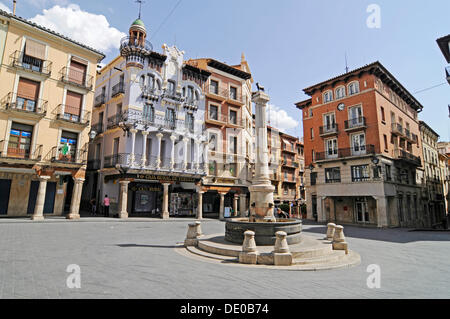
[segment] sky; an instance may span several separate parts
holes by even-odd
[[[446,62],[436,42],[437,38],[450,34],[450,0],[419,1],[415,0],[274,0],[146,0],[142,8],[142,19],[145,23],[154,49],[160,53],[162,44],[175,45],[186,53],[185,58],[209,57],[232,65],[239,64],[242,52],[246,55],[254,80],[265,87],[271,98],[270,107],[270,124],[300,138],[303,134],[301,113],[293,104],[308,98],[302,90],[307,87],[344,73],[347,61],[350,71],[378,60],[424,105],[424,111],[419,115],[419,119],[425,121],[441,136],[441,140],[450,141],[450,121],[448,111],[450,100],[450,88],[445,79]],[[128,31],[130,25],[138,16],[138,4],[131,0],[17,0],[17,14],[91,46],[107,54],[103,63],[107,63],[118,55],[119,41]],[[12,0],[0,0],[0,9],[12,10]],[[375,5],[379,13],[376,20],[372,19],[376,13],[371,5]]]

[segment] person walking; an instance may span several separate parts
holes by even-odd
[[[96,199],[94,197],[93,200],[92,198],[90,202],[91,206],[91,212],[93,216],[96,216],[97,207],[96,203]]]
[[[104,210],[104,215],[105,217],[109,217],[109,210],[110,204],[110,200],[108,196],[109,195],[105,195],[104,202],[103,200]]]

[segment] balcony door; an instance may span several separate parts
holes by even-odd
[[[357,222],[362,223],[367,223],[370,221],[369,218],[369,213],[367,199],[365,198],[357,198],[355,202],[355,206]]]
[[[86,75],[87,66],[85,62],[83,60],[73,57],[70,63],[69,75],[69,80],[79,85],[85,85]]]
[[[329,132],[334,130],[336,124],[335,115],[334,113],[330,113],[332,114],[328,114],[324,115],[324,130],[325,132]]]
[[[76,162],[76,155],[78,138],[78,134],[76,133],[69,132],[65,131],[62,131],[60,143],[59,148],[59,156],[58,160],[69,162]]]
[[[22,124],[17,123],[13,122],[11,127],[8,148],[8,157],[19,158],[25,159],[30,157],[31,144],[32,138],[33,126]]]
[[[20,78],[17,91],[17,100],[16,107],[22,110],[32,112],[36,112],[37,102],[39,95],[40,83],[30,80],[24,78]]]
[[[355,156],[362,155],[366,154],[366,144],[365,135],[363,132],[362,134],[358,134],[352,135],[351,139],[352,147],[352,155]]]
[[[337,158],[338,156],[338,144],[337,139],[328,139],[330,140],[326,140],[326,157],[329,158]]]
[[[353,107],[349,109],[349,128],[362,125],[362,116],[363,118],[362,107],[360,106],[356,106],[358,107]]]
[[[82,94],[74,93],[76,92],[67,91],[66,100],[66,104],[64,108],[64,119],[74,122],[80,122],[81,111],[82,105],[83,96]]]

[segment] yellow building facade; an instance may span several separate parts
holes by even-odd
[[[35,220],[41,220],[46,215],[66,216],[73,219],[79,218],[79,210],[80,198],[85,175],[97,64],[105,57],[102,53],[14,15],[0,11],[0,209],[0,216],[28,216]]]

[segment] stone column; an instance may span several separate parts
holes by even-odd
[[[132,135],[131,149],[130,160],[130,166],[134,166],[135,162],[135,146],[136,136],[137,130],[135,129],[131,129],[130,131]]]
[[[73,220],[76,219],[80,219],[80,216],[79,211],[82,192],[82,187],[85,180],[83,179],[75,179],[74,177],[74,186],[72,194],[71,204],[70,209],[70,213],[67,215],[67,219]]]
[[[163,137],[163,134],[161,133],[160,133],[156,134],[156,135],[158,143],[157,148],[157,162],[156,160],[157,165],[156,165],[159,170],[161,166],[161,141]]]
[[[324,205],[324,201],[325,197],[317,197],[317,208],[318,222],[321,223],[325,222],[327,221],[326,216]]]
[[[204,192],[202,191],[198,191],[198,203],[197,214],[197,218],[198,220],[202,220],[203,218],[203,196]]]
[[[46,192],[47,183],[50,178],[50,176],[40,176],[39,179],[39,183],[40,181],[37,197],[36,203],[33,215],[32,214],[31,220],[37,221],[44,220],[43,210],[44,208]]]
[[[379,228],[388,227],[387,210],[388,212],[388,198],[386,197],[374,197],[376,201],[377,207],[377,225]]]
[[[237,217],[238,211],[238,198],[239,198],[237,194],[235,194],[233,200],[234,200],[233,203],[233,217]]]
[[[183,145],[184,149],[183,154],[184,158],[183,163],[183,170],[185,170],[187,169],[188,159],[188,144],[189,140],[188,138],[184,138],[183,140],[184,146]]]
[[[203,156],[204,160],[204,169],[206,173],[208,173],[209,167],[209,153],[208,155],[209,150],[209,146],[208,142],[204,142],[203,146],[204,146]]]
[[[196,140],[195,143],[195,170],[197,171],[199,170],[200,158],[200,144],[201,142]]]
[[[120,211],[119,214],[119,218],[123,219],[127,219],[128,217],[127,207],[128,203],[128,188],[130,181],[120,181],[120,192],[119,207]]]
[[[240,217],[246,217],[245,215],[247,210],[246,203],[247,196],[245,194],[241,194],[239,195],[240,201]]]
[[[170,138],[172,142],[171,157],[171,170],[174,170],[175,164],[175,142],[177,138],[175,137],[177,136],[171,135]]]
[[[163,197],[163,209],[161,218],[164,219],[168,219],[170,218],[169,207],[169,189],[170,183],[163,183],[164,190]]]
[[[225,197],[226,193],[221,193],[221,192],[219,193],[220,197],[220,205],[219,218],[220,220],[224,220],[225,219],[224,216],[224,212],[225,206],[224,208]]]
[[[150,133],[146,131],[142,131],[143,139],[142,157],[142,167],[146,167],[147,157],[147,138],[149,134]]]

